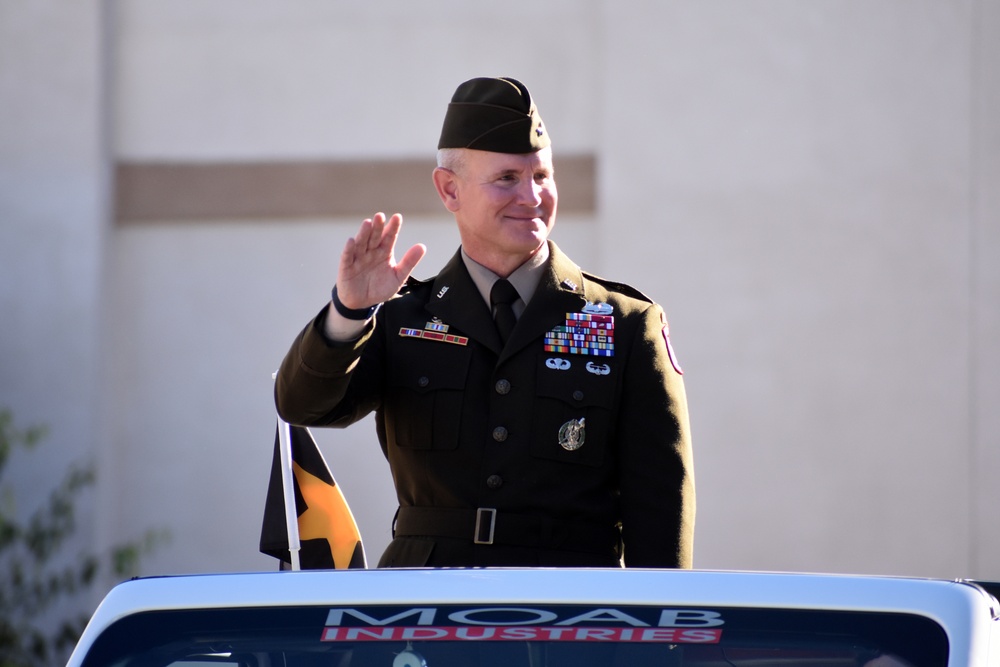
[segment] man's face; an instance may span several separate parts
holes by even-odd
[[[533,255],[545,242],[555,222],[558,196],[554,179],[551,148],[547,148],[535,153],[521,154],[508,154],[474,150],[465,150],[462,163],[455,175],[456,197],[453,208],[464,248],[472,258],[490,267],[496,257],[509,261],[519,259],[514,268]]]

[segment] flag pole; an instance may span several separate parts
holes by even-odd
[[[298,525],[297,509],[295,501],[292,461],[290,425],[279,417],[278,420],[282,481],[286,523],[291,569],[296,571],[301,569],[300,560],[300,552],[301,546]]]
[[[298,516],[294,491],[294,475],[293,477],[290,425],[279,416],[277,419],[278,427],[281,473],[287,535],[291,569],[297,571],[301,569],[300,558],[301,545],[298,526]],[[276,371],[272,376],[272,380],[276,379]]]

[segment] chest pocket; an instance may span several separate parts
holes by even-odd
[[[463,396],[472,353],[467,347],[440,342],[418,340],[399,340],[392,348],[389,357],[385,419],[389,443],[403,448],[421,450],[451,450],[458,446],[461,421]]]
[[[555,355],[548,353],[539,357],[536,373],[536,385],[537,399],[533,408],[532,431],[532,454],[536,457],[568,463],[596,466],[603,465],[612,437],[613,409],[617,392],[619,372],[612,358],[591,358],[581,355]]]

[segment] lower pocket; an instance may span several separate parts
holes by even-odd
[[[593,406],[573,407],[554,399],[538,399],[533,407],[535,412],[533,420],[531,447],[532,456],[572,464],[599,466],[604,463],[609,437],[610,411]]]
[[[458,446],[460,429],[463,392],[454,390],[443,390],[421,393],[395,387],[389,394],[386,413],[388,430],[391,442],[402,448],[420,450],[451,450]]]

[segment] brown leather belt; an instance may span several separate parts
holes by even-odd
[[[603,527],[551,520],[530,515],[502,512],[492,508],[465,509],[454,508],[400,507],[396,516],[393,537],[412,536],[445,537],[468,540],[481,545],[506,545],[558,550],[590,552],[605,555],[619,552],[620,533],[616,527]]]

